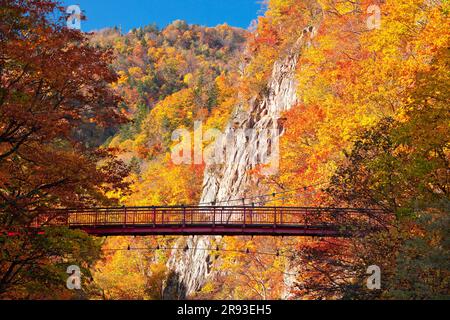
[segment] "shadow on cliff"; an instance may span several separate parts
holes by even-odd
[[[186,299],[187,295],[187,289],[180,279],[179,275],[176,271],[171,271],[168,276],[167,279],[166,285],[163,292],[163,300],[182,300]]]

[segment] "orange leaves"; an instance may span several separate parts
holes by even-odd
[[[286,119],[285,126],[287,128],[286,133],[286,137],[303,137],[304,135],[309,136],[313,139],[314,133],[318,128],[314,128],[314,125],[321,122],[325,119],[325,112],[320,106],[316,105],[307,105],[301,104],[296,106],[284,115]],[[309,144],[306,141],[305,144]]]
[[[216,277],[214,283],[210,283],[204,291],[215,292],[213,298],[218,299],[280,299],[283,288],[283,274],[285,266],[285,259],[279,255],[273,249],[279,247],[281,240],[278,238],[260,237],[252,239],[245,237],[226,237],[216,244],[220,248],[225,249],[213,253],[217,259],[214,264],[217,269],[221,271]],[[268,254],[262,254],[257,252],[270,253]],[[202,294],[198,297],[202,298]]]
[[[301,205],[335,203],[342,200],[347,207],[365,203],[388,206],[394,210],[401,206],[407,212],[411,202],[422,197],[443,196],[447,187],[440,188],[436,186],[445,186],[445,166],[447,155],[448,135],[441,120],[449,118],[443,103],[448,102],[448,90],[443,90],[443,84],[448,85],[448,71],[444,66],[448,60],[449,27],[448,12],[448,2],[432,2],[420,0],[379,1],[382,14],[381,29],[367,30],[366,10],[371,1],[366,1],[356,10],[352,10],[353,1],[323,1],[326,15],[309,48],[304,50],[300,59],[298,72],[299,98],[303,103],[288,113],[285,125],[286,133],[281,142],[281,170],[274,184],[290,189],[303,185],[320,184],[310,196],[293,200],[289,203]],[[300,279],[313,290],[331,283],[327,277],[338,277],[344,281],[336,287],[355,281],[353,276],[341,267],[341,260],[347,257],[355,257],[361,251],[356,248],[351,252],[338,252],[346,244],[325,242],[308,245],[309,254],[306,259],[317,258],[318,262],[305,271],[313,277]],[[382,137],[398,142],[395,148],[383,145],[382,140],[372,141],[369,149],[365,144],[370,140],[366,133],[375,130]],[[345,172],[340,185],[325,194],[321,189],[326,189],[336,172]],[[399,121],[395,130],[377,127],[387,118]],[[376,258],[389,264],[389,258],[382,255],[395,255],[395,250],[383,251]],[[346,165],[345,154],[351,150],[356,161],[351,167]],[[338,297],[331,289],[324,297]],[[358,140],[360,131],[365,133],[363,140]],[[331,267],[333,258],[338,258],[338,263]],[[380,241],[386,246],[393,245],[387,241]],[[319,257],[325,258],[326,263],[321,263]],[[341,190],[348,195],[337,195]],[[305,296],[305,291],[299,291],[299,295]],[[364,152],[357,153],[362,145]],[[366,252],[372,258],[376,255]],[[376,181],[369,185],[366,181]]]
[[[153,257],[152,252],[138,251],[131,250],[134,247],[142,248],[146,246],[153,246],[149,240],[132,239],[131,237],[122,237],[118,238],[108,239],[103,249],[106,255],[104,259],[96,264],[93,276],[96,282],[102,289],[104,299],[143,299],[147,298],[146,290],[147,286],[147,276],[150,270],[150,262]],[[130,250],[127,250],[128,246]]]
[[[203,174],[203,169],[200,167],[184,165],[172,165],[167,157],[165,159],[161,159],[157,162],[150,163],[146,165],[131,187],[132,193],[128,196],[123,197],[122,201],[128,205],[178,205],[182,204],[189,205],[198,203],[200,197]]]
[[[215,128],[220,130],[224,129],[229,119],[229,116],[236,106],[238,102],[238,90],[235,84],[238,82],[237,75],[233,73],[226,74],[222,73],[221,75],[216,78],[215,83],[217,87],[218,92],[217,101],[217,105],[211,112],[211,113],[207,119],[206,125],[206,129]]]
[[[339,12],[341,14],[330,14],[325,16],[316,35],[312,41],[312,46],[304,50],[300,59],[298,72],[299,94],[304,104],[295,108],[287,115],[286,133],[282,140],[282,173],[279,181],[293,187],[318,180],[326,183],[343,157],[343,152],[351,147],[358,131],[363,128],[372,126],[380,119],[388,115],[403,114],[402,105],[409,104],[411,100],[409,92],[420,85],[418,81],[420,72],[428,72],[432,60],[437,58],[437,51],[427,50],[437,44],[448,43],[448,32],[438,32],[434,35],[428,34],[428,30],[434,30],[448,24],[448,19],[444,23],[441,5],[426,5],[424,10],[418,10],[424,1],[416,1],[388,1],[380,5],[383,13],[382,29],[362,32],[367,29],[365,9],[368,3],[364,2],[357,10],[350,10],[353,5],[350,1],[346,2],[327,1],[322,8],[328,13]],[[424,21],[423,28],[416,23],[419,17]],[[429,99],[423,103],[435,103],[437,100]]]
[[[124,36],[116,35],[115,42],[121,44],[117,51],[116,68],[120,70],[120,82],[115,89],[124,97],[126,114],[135,119],[134,123],[120,132],[110,143],[124,149],[123,159],[133,163],[132,195],[122,197],[123,202],[129,204],[195,204],[199,199],[203,175],[203,165],[188,166],[176,166],[171,162],[172,133],[178,129],[193,131],[195,121],[202,121],[206,130],[210,128],[223,128],[236,104],[237,91],[236,86],[237,76],[229,70],[237,61],[236,54],[240,53],[246,32],[225,25],[214,28],[205,28],[197,26],[190,26],[179,20],[160,31],[146,27],[135,30]],[[95,41],[104,41],[100,35]],[[106,31],[104,36],[109,37]]]
[[[303,34],[303,30],[313,21],[318,20],[320,11],[316,1],[278,0],[273,0],[268,2],[268,9],[264,17],[259,17],[257,28],[255,32],[249,36],[248,46],[253,55],[243,74],[241,87],[245,98],[248,99],[263,92],[271,73],[274,62],[287,52],[291,47]]]
[[[107,153],[95,153],[92,149],[80,143],[85,138],[84,133],[98,124],[112,127],[126,119],[116,111],[120,98],[112,93],[108,83],[118,80],[110,68],[111,56],[108,52],[90,46],[85,35],[79,32],[67,29],[62,22],[54,23],[46,10],[52,10],[56,8],[53,1],[38,1],[16,2],[7,1],[4,5],[11,10],[1,10],[1,20],[11,24],[3,35],[5,44],[3,54],[6,60],[2,62],[2,76],[1,81],[2,95],[0,101],[0,177],[8,177],[8,182],[1,179],[0,194],[14,206],[68,206],[106,201],[102,192],[109,188],[126,187],[120,183],[127,171],[123,164],[110,158]],[[14,19],[7,15],[15,11],[20,12]],[[99,160],[104,160],[104,167],[98,166]],[[27,37],[16,37],[26,31]],[[41,8],[36,9],[40,4],[45,5]]]
[[[300,104],[285,114],[286,119],[284,126],[286,129],[285,135],[282,137],[280,149],[281,153],[280,174],[277,181],[287,189],[294,189],[303,186],[313,185],[325,182],[320,166],[326,159],[323,148],[317,147],[321,144],[320,137],[319,124],[326,120],[325,112],[318,106],[312,106]],[[305,196],[304,200],[300,198],[293,201],[313,201],[316,196]],[[301,205],[311,204],[312,202],[306,203],[295,203]],[[321,188],[317,188],[314,192],[318,192]]]
[[[258,47],[258,45],[268,46],[272,46],[273,47],[279,44],[280,38],[277,32],[269,22],[267,18],[261,16],[258,20],[258,32],[254,40],[254,44],[255,48],[254,51],[256,51],[256,47]]]

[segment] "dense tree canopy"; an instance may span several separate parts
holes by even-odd
[[[108,83],[115,81],[116,77],[109,67],[111,56],[108,52],[92,48],[84,34],[65,28],[63,17],[51,19],[51,14],[60,10],[53,1],[3,1],[0,11],[1,24],[0,45],[0,223],[1,238],[0,274],[0,293],[9,296],[10,290],[17,288],[13,297],[25,287],[52,289],[48,285],[65,273],[63,266],[70,262],[85,267],[98,255],[96,242],[82,234],[65,230],[48,230],[44,238],[25,229],[34,222],[37,215],[44,213],[49,208],[93,205],[99,203],[111,203],[105,192],[126,188],[122,180],[129,170],[106,149],[91,149],[75,138],[75,130],[84,123],[95,123],[103,125],[125,121],[116,108],[120,98],[111,91]],[[17,237],[9,237],[3,234],[17,228],[19,232]],[[24,295],[33,293],[30,288]],[[60,285],[66,281],[55,282]]]
[[[303,299],[449,299],[449,142],[449,1],[417,0],[354,1],[348,0],[268,0],[266,13],[256,21],[253,30],[245,31],[225,25],[209,28],[176,21],[161,30],[153,24],[124,33],[117,27],[87,34],[65,28],[64,13],[53,0],[5,0],[0,11],[0,298],[73,298],[75,294],[64,289],[67,265],[80,265],[84,275],[83,291],[76,297],[110,299],[161,299],[169,273],[167,262],[175,237],[93,239],[82,233],[43,225],[40,232],[31,232],[28,228],[38,215],[50,208],[104,205],[167,205],[196,204],[200,198],[205,164],[177,165],[171,159],[172,134],[175,129],[193,130],[195,121],[203,121],[203,129],[223,129],[235,109],[245,109],[251,100],[268,94],[267,85],[275,62],[284,58],[299,39],[304,40],[296,72],[298,104],[284,114],[279,173],[260,182],[260,188],[271,191],[304,190],[269,204],[274,205],[366,207],[386,209],[384,216],[369,217],[383,222],[384,228],[364,237],[352,239],[243,238],[229,237],[213,240],[209,264],[216,272],[195,298],[238,299],[277,299],[284,297]],[[367,267],[375,264],[382,269],[382,289],[367,290]],[[267,256],[256,252],[274,252]]]

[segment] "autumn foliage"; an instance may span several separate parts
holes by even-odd
[[[118,113],[116,106],[121,99],[111,91],[108,83],[115,81],[116,77],[109,67],[111,56],[108,52],[92,48],[84,34],[64,28],[63,18],[52,20],[48,14],[60,10],[53,1],[3,1],[0,11],[1,20],[0,53],[0,226],[1,235],[0,278],[0,294],[9,297],[39,297],[43,294],[39,289],[51,290],[53,285],[61,285],[59,278],[70,258],[86,268],[98,254],[96,242],[83,234],[66,230],[51,230],[43,237],[27,232],[25,228],[31,224],[36,216],[49,208],[81,206],[112,203],[106,196],[106,192],[126,188],[122,181],[128,172],[128,168],[107,150],[87,148],[80,140],[76,139],[74,133],[83,123],[95,123],[100,126],[123,122],[124,118]],[[22,230],[18,237],[8,237],[5,232],[17,229]]]
[[[275,63],[284,58],[300,38],[302,44],[296,71],[298,104],[282,115],[284,132],[280,144],[281,157],[279,174],[261,180],[260,189],[287,194],[270,205],[384,208],[387,216],[369,218],[382,220],[385,228],[364,237],[349,239],[321,239],[225,237],[213,239],[208,264],[214,272],[206,284],[193,298],[224,299],[448,299],[450,286],[449,219],[449,2],[422,0],[349,1],[325,0],[268,0],[265,12],[248,32],[225,25],[209,28],[176,21],[162,29],[152,24],[123,33],[117,26],[87,35],[64,27],[65,15],[53,0],[5,0],[0,9],[0,298],[74,298],[74,294],[64,289],[67,264],[80,264],[85,275],[84,290],[76,297],[100,299],[163,299],[170,271],[166,263],[178,239],[166,237],[96,239],[62,228],[45,228],[46,235],[24,232],[16,237],[5,236],[10,228],[25,230],[38,214],[49,208],[106,205],[185,205],[198,203],[202,189],[205,164],[177,165],[171,159],[172,134],[175,129],[194,130],[194,121],[202,121],[205,129],[224,129],[235,109],[244,110],[251,100],[268,94],[267,85]],[[377,265],[383,270],[381,290],[368,290],[366,283],[368,265]]]

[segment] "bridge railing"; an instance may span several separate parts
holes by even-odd
[[[176,207],[130,207],[108,208],[91,208],[56,210],[52,211],[45,215],[41,215],[37,224],[42,225],[66,225],[72,227],[131,226],[142,226],[175,225],[181,226],[198,225],[243,225],[280,226],[299,225],[304,226],[349,225],[355,226],[380,223],[379,218],[385,211],[374,209],[342,208],[318,208],[296,207],[260,207],[244,206],[222,207],[216,206],[200,207],[190,207],[178,206]]]

